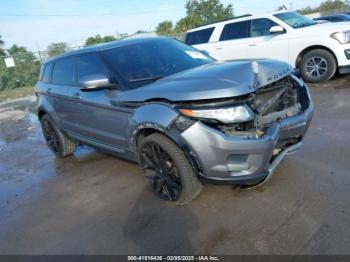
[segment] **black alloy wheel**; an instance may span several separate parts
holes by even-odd
[[[169,155],[159,144],[153,142],[149,142],[142,145],[140,152],[140,164],[145,173],[145,176],[150,184],[153,190],[161,199],[169,201],[176,201],[180,197],[182,190],[182,186],[180,177],[178,173],[178,169],[175,164],[173,160]]]
[[[59,154],[60,150],[60,141],[58,135],[55,130],[51,123],[49,121],[43,120],[45,121],[41,121],[42,126],[43,134],[46,140],[48,146],[55,154]]]

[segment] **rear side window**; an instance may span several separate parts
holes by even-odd
[[[60,60],[56,62],[52,73],[52,84],[68,85],[73,83],[74,81],[74,76],[73,78],[74,72],[74,58],[70,58],[68,59]]]
[[[229,40],[239,39],[246,38],[250,37],[250,27],[251,21],[249,20],[250,21],[234,22],[236,23],[227,24],[225,25],[221,35],[220,37],[220,41]]]
[[[47,83],[49,83],[51,78],[51,75],[53,67],[53,63],[48,63],[47,65],[46,63],[42,76],[42,82]]]
[[[252,20],[251,25],[251,37],[256,37],[270,35],[270,28],[274,26],[277,26],[278,24],[271,20],[266,18],[259,18],[261,19],[256,19]]]
[[[83,78],[87,76],[102,74],[107,76],[108,74],[108,70],[107,69],[96,53],[91,53],[89,54],[88,54],[77,57],[76,64],[76,78],[78,83],[83,81]]]
[[[214,28],[214,27],[206,29],[188,33],[186,35],[185,43],[189,45],[193,45],[197,44],[208,43],[211,36],[213,32]]]

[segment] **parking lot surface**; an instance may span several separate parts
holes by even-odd
[[[56,159],[46,146],[36,117],[33,98],[0,105],[0,254],[236,254],[350,254],[350,76],[335,79],[324,84],[312,85],[311,90],[315,108],[314,118],[301,150],[297,153],[286,157],[267,184],[257,189],[248,190],[234,189],[230,186],[218,186],[206,184],[200,196],[188,205],[179,207],[157,199],[148,188],[137,165],[99,152],[86,146],[80,147],[74,156],[64,159]]]

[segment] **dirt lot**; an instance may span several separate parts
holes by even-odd
[[[0,254],[185,254],[350,254],[350,77],[340,77],[322,85],[313,85],[311,91],[315,106],[314,118],[302,149],[284,160],[269,183],[259,189],[244,191],[225,186],[206,185],[200,196],[188,206],[177,207],[159,200],[148,190],[137,165],[104,154],[87,147],[81,147],[74,156],[63,160],[54,158],[45,144],[36,117],[33,113],[35,103],[31,100],[24,100],[0,106]]]

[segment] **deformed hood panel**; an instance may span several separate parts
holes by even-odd
[[[286,63],[276,60],[263,59],[259,60],[241,60],[226,62],[217,62],[194,68],[165,77],[151,84],[138,88],[122,92],[118,98],[119,102],[140,102],[155,99],[163,99],[173,101],[187,101],[213,99],[240,96],[253,92],[257,89],[270,83],[280,79],[291,73],[292,67]]]

